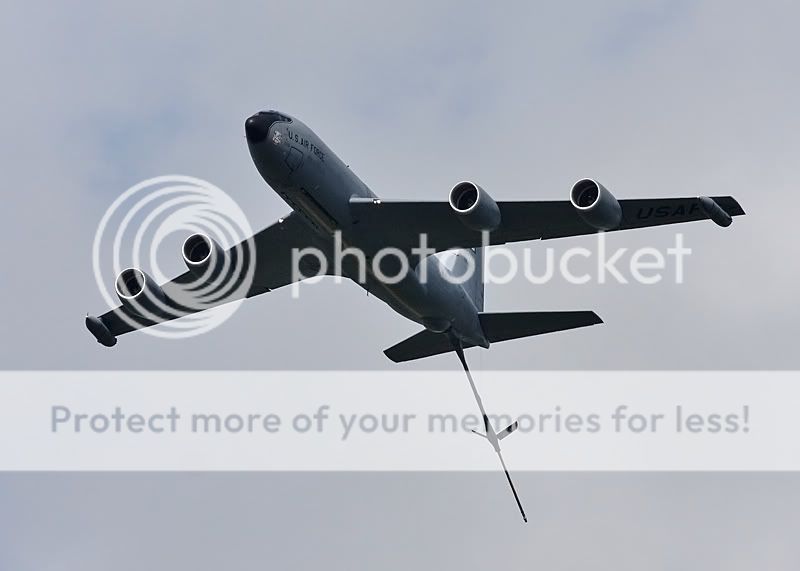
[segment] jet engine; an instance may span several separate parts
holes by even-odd
[[[493,231],[500,225],[501,215],[498,205],[481,187],[471,182],[460,182],[449,192],[449,203],[454,212],[458,214],[464,225],[473,230],[480,231]]]
[[[218,243],[207,235],[201,233],[197,233],[188,237],[185,241],[182,247],[182,255],[185,262],[190,271],[197,277],[208,281],[218,277],[223,270],[226,264],[226,253]]]
[[[160,286],[149,275],[137,268],[129,268],[121,271],[115,282],[115,289],[122,304],[137,314],[144,316],[155,313],[163,314],[167,298]]]
[[[618,227],[622,220],[622,209],[616,198],[601,184],[591,179],[582,179],[574,184],[570,193],[570,201],[582,219],[588,224],[598,230],[612,230]]]

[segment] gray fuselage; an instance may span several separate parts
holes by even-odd
[[[478,318],[478,309],[463,286],[445,278],[447,269],[436,255],[422,257],[409,272],[399,272],[397,257],[386,255],[378,267],[386,276],[404,276],[395,284],[378,278],[372,264],[373,257],[383,246],[380,235],[365,235],[359,232],[350,211],[350,198],[378,198],[356,175],[313,131],[300,121],[285,114],[269,111],[254,115],[245,122],[245,129],[251,156],[261,176],[274,190],[308,224],[310,232],[315,232],[333,247],[335,235],[340,232],[342,249],[351,248],[364,252],[367,263],[356,266],[354,256],[346,256],[340,272],[385,302],[400,314],[436,332],[450,332],[461,340],[480,346],[489,347]]]

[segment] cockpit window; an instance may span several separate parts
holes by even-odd
[[[257,115],[263,116],[267,116],[271,124],[275,122],[291,122],[291,118],[284,115],[275,111],[260,111]]]

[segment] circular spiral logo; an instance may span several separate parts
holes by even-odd
[[[117,314],[128,326],[162,338],[183,338],[202,334],[220,325],[234,313],[252,286],[255,267],[254,260],[253,233],[245,214],[232,198],[216,186],[202,179],[178,175],[166,175],[145,180],[129,188],[110,205],[100,222],[93,243],[93,270],[97,284],[106,302],[112,307],[121,302],[125,309]],[[170,264],[158,259],[158,250],[172,241]],[[114,276],[105,275],[101,269],[109,256]],[[176,264],[182,254],[185,271],[176,278]],[[113,282],[113,290],[107,286]]]

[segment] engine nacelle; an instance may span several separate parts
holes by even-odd
[[[573,206],[584,221],[598,230],[612,230],[618,228],[622,220],[622,209],[616,198],[601,184],[591,179],[582,179],[574,184],[570,193],[570,200]]]
[[[480,231],[493,231],[500,225],[501,215],[498,205],[481,187],[471,182],[466,181],[458,183],[449,193],[449,203],[454,212],[458,214],[464,225],[473,230]]]
[[[217,278],[223,271],[227,262],[226,253],[218,243],[207,235],[197,232],[186,239],[182,247],[182,256],[189,270],[197,277],[207,282]]]
[[[129,268],[121,271],[115,282],[116,292],[122,304],[132,311],[144,317],[154,314],[160,315],[165,312],[167,298],[160,286],[148,275],[138,268]]]

